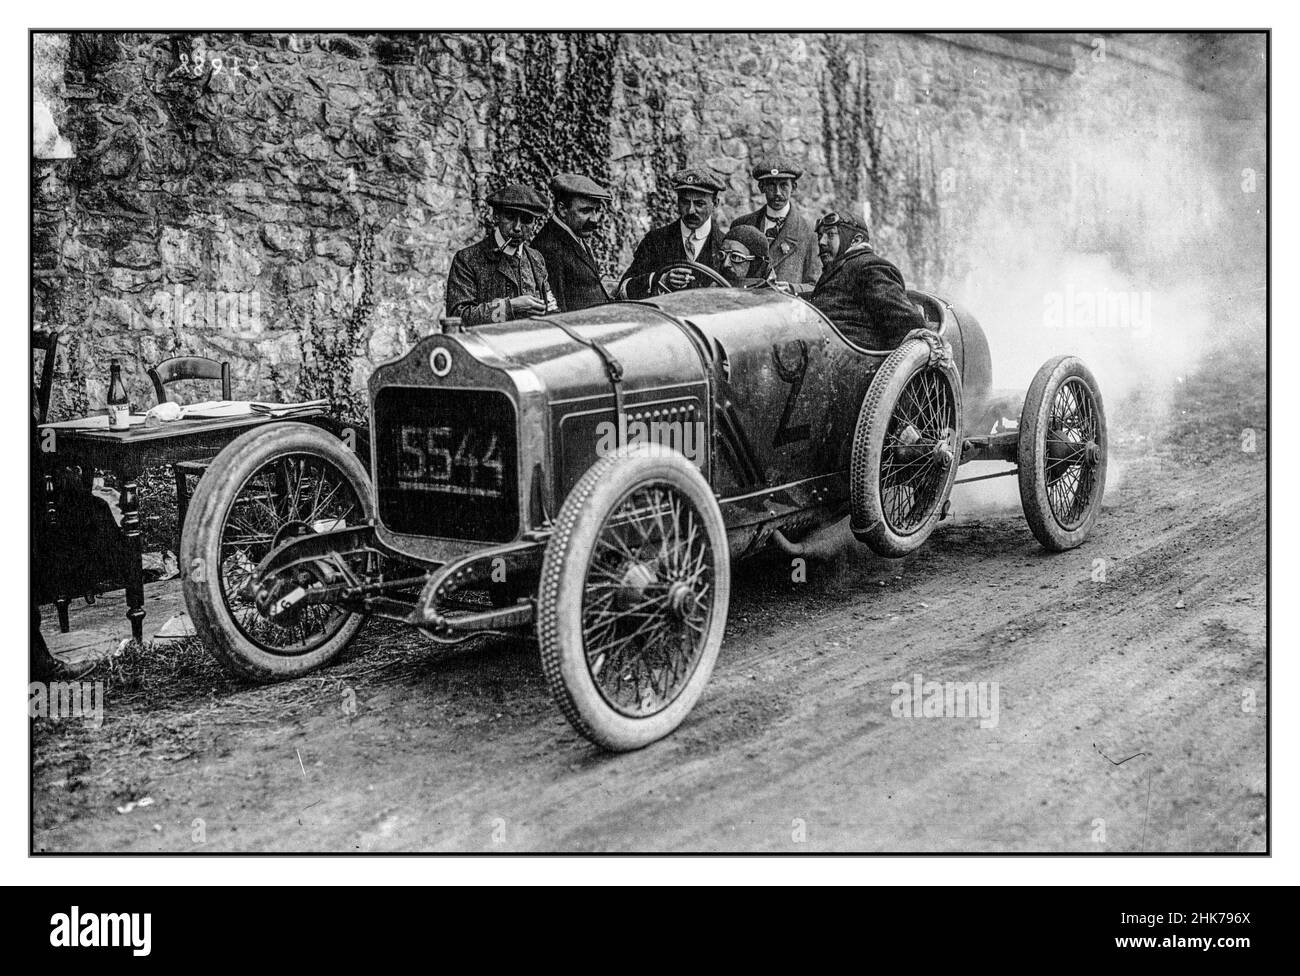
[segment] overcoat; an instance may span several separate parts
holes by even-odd
[[[508,255],[496,245],[495,234],[490,234],[482,240],[457,252],[452,261],[446,285],[447,316],[461,317],[464,327],[511,320],[512,316],[508,299],[525,295],[533,295],[547,304],[547,311],[556,311],[558,307],[549,286],[546,263],[542,255],[528,245],[522,245],[514,256]]]
[[[592,256],[567,229],[552,216],[531,240],[530,246],[541,254],[545,262],[550,286],[561,311],[571,311],[604,303],[610,300],[603,284],[597,264]]]
[[[907,295],[903,276],[897,267],[866,246],[842,255],[826,267],[808,300],[840,328],[851,341],[862,347],[875,350],[895,349],[910,330],[924,328],[925,322],[920,311]]]
[[[679,220],[663,227],[652,229],[637,246],[632,263],[620,281],[619,296],[631,299],[646,298],[651,294],[651,275],[670,264],[691,260],[682,238],[683,226]],[[722,273],[721,246],[724,236],[715,218],[710,233],[694,262]]]

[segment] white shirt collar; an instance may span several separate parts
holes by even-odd
[[[791,207],[791,202],[788,200],[784,207],[777,211],[773,211],[771,207],[765,205],[764,212],[765,219],[772,222],[788,217]]]
[[[682,238],[684,243],[693,240],[702,243],[708,239],[711,233],[712,227],[712,222],[710,217],[700,227],[693,231],[682,222],[679,221],[682,233]]]
[[[497,228],[494,228],[494,237],[497,248],[508,256],[513,257],[519,253],[520,245],[518,244],[509,245],[506,240]]]

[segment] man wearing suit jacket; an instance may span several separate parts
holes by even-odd
[[[463,326],[469,327],[542,315],[558,310],[549,286],[546,264],[542,256],[524,242],[527,232],[546,212],[545,203],[532,187],[513,183],[494,193],[488,201],[493,210],[495,226],[484,239],[456,253],[451,263],[446,286],[447,316],[461,318]]]
[[[824,270],[814,290],[807,300],[825,314],[855,345],[874,350],[891,350],[899,346],[910,330],[925,328],[923,315],[907,294],[903,276],[897,267],[873,251],[867,227],[851,216],[832,212],[824,215],[815,227]]]
[[[581,309],[609,301],[609,296],[604,287],[597,262],[589,242],[601,222],[602,203],[610,199],[610,193],[587,177],[578,174],[560,173],[553,178],[550,187],[554,200],[554,210],[549,219],[531,241],[531,246],[543,256],[546,264],[550,286],[561,311]]]
[[[818,253],[817,238],[811,223],[795,205],[792,198],[803,171],[784,161],[776,160],[756,165],[750,173],[767,199],[767,206],[737,218],[731,226],[752,226],[764,232],[768,239],[769,259],[776,280],[789,283],[794,294],[804,295],[811,292],[821,274],[822,265]]]
[[[651,230],[642,240],[636,249],[632,263],[620,282],[618,292],[619,298],[638,299],[653,295],[657,285],[674,290],[705,284],[700,275],[687,269],[676,269],[658,280],[658,272],[668,265],[689,261],[703,265],[721,274],[723,232],[717,227],[714,216],[718,195],[724,186],[703,168],[687,168],[673,175],[672,182],[676,194],[680,219],[667,226]]]

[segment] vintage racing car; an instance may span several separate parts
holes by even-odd
[[[1042,365],[1026,394],[994,391],[988,343],[974,316],[931,295],[911,292],[927,322],[894,350],[859,349],[812,305],[774,290],[710,287],[460,332],[453,320],[370,377],[369,470],[341,438],[308,423],[282,422],[251,431],[224,449],[198,484],[183,531],[184,593],[196,630],[221,661],[239,675],[262,681],[303,674],[338,656],[370,614],[403,621],[438,643],[456,643],[486,632],[535,631],[547,684],[564,715],[583,736],[613,751],[640,748],[673,731],[695,704],[714,667],[727,619],[732,560],[794,541],[848,515],[853,534],[878,553],[895,558],[916,550],[945,516],[959,465],[976,460],[1011,462],[1032,534],[1048,549],[1065,550],[1084,541],[1098,516],[1106,478],[1107,434],[1101,396],[1090,370],[1076,357],[1060,356]]]

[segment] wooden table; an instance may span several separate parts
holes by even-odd
[[[45,427],[39,433],[46,497],[46,517],[51,525],[57,524],[58,513],[54,497],[54,473],[62,467],[79,465],[86,471],[97,469],[114,472],[118,480],[123,531],[131,558],[126,581],[127,615],[135,641],[143,640],[144,598],[142,553],[138,490],[139,473],[150,466],[211,457],[245,431],[272,422],[293,421],[329,425],[323,409],[282,418],[256,414],[216,419],[180,420],[155,427],[135,426],[126,431],[111,431],[104,428]],[[60,597],[59,610],[61,624],[66,618],[66,599]]]

